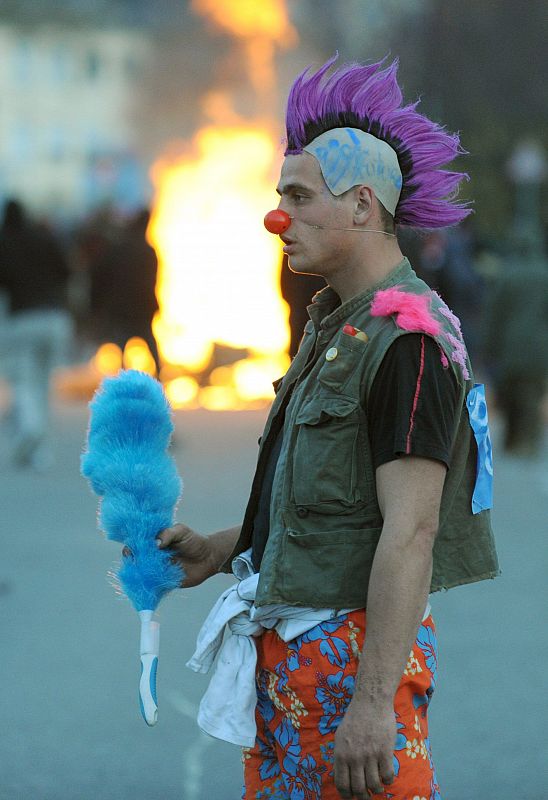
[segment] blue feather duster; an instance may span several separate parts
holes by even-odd
[[[119,587],[141,615],[141,657],[145,656],[141,681],[141,708],[147,722],[153,725],[157,718],[155,680],[159,634],[158,622],[153,613],[164,595],[179,586],[184,577],[184,571],[171,560],[171,552],[157,548],[156,537],[161,530],[173,524],[175,508],[183,487],[174,461],[167,451],[173,429],[170,408],[160,383],[144,373],[130,370],[104,380],[90,405],[91,415],[86,452],[82,455],[81,470],[100,499],[99,525],[109,538],[124,544],[128,552],[116,576]]]

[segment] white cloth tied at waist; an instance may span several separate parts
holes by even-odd
[[[208,673],[218,655],[209,685],[200,703],[197,719],[200,728],[212,736],[237,745],[251,747],[255,744],[256,732],[255,711],[257,700],[255,679],[257,659],[256,645],[253,638],[262,634],[263,630],[275,628],[279,636],[287,642],[310,630],[320,623],[357,609],[320,609],[277,604],[255,607],[254,603],[260,574],[254,573],[250,549],[233,560],[232,569],[239,582],[223,592],[211,610],[198,635],[196,650],[186,666],[198,673]],[[430,608],[428,604],[424,618],[430,614]]]
[[[343,610],[322,609],[276,604],[259,607],[254,606],[259,574],[253,572],[250,549],[233,560],[232,569],[239,582],[222,593],[207,617],[198,635],[196,651],[186,665],[195,672],[207,673],[218,656],[209,685],[201,701],[197,719],[199,727],[208,734],[234,744],[251,747],[255,744],[256,731],[255,712],[257,700],[255,680],[257,653],[253,637],[261,635],[264,629],[275,629],[283,641],[289,641],[311,629],[321,622],[347,612]],[[231,634],[225,638],[226,630]]]

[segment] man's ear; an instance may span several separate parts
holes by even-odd
[[[354,220],[355,224],[361,225],[366,224],[369,220],[373,211],[374,203],[374,194],[371,188],[365,185],[360,185],[355,188],[355,203]]]

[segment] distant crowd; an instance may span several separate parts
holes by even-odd
[[[131,337],[138,336],[146,341],[153,356],[158,364],[158,354],[151,327],[153,317],[158,307],[155,293],[157,262],[155,251],[145,240],[150,213],[145,208],[122,222],[106,209],[98,212],[75,230],[68,239],[59,235],[46,224],[32,220],[21,203],[14,199],[6,203],[0,230],[0,374],[9,384],[11,391],[11,405],[3,420],[3,429],[10,445],[2,450],[5,458],[15,466],[45,469],[53,460],[53,451],[47,437],[51,378],[54,368],[88,358],[104,341],[114,342],[122,349]]]

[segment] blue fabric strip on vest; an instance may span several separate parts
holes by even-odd
[[[488,422],[488,415],[485,394],[485,388],[483,384],[475,384],[473,389],[468,394],[466,403],[470,421],[477,445],[477,462],[476,481],[472,499],[472,507],[473,515],[493,507],[493,461],[491,441]]]

